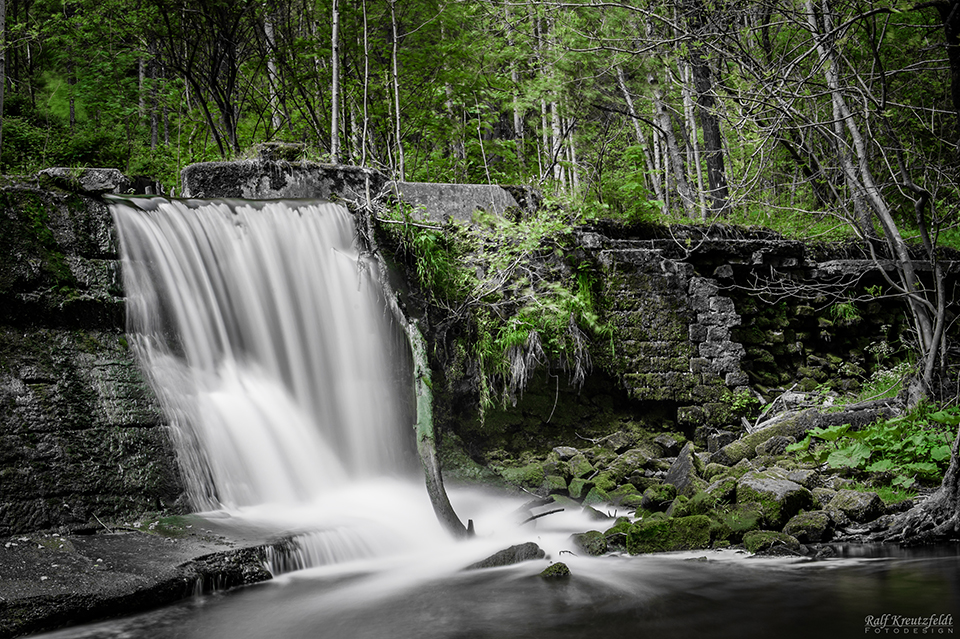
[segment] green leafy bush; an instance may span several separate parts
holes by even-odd
[[[949,463],[956,429],[960,421],[960,408],[955,407],[936,411],[923,407],[913,413],[892,419],[878,422],[855,431],[848,423],[810,431],[804,439],[787,447],[787,452],[796,452],[803,460],[826,464],[834,468],[847,468],[871,472],[892,473],[894,486],[908,486],[916,479],[929,482],[939,481]]]

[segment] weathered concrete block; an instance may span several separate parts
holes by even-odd
[[[336,165],[325,165],[309,162],[294,163],[278,161],[244,160],[246,161],[200,163],[187,166],[181,173],[184,197],[205,198],[235,198],[258,199],[281,198],[312,198],[328,200],[334,199],[366,201],[367,195],[374,197],[381,192],[386,181],[382,174],[370,168]]]
[[[519,208],[519,204],[511,193],[497,185],[392,182],[387,184],[387,190],[396,192],[401,200],[415,208],[423,211],[425,219],[437,222],[443,222],[450,219],[469,223],[478,209],[497,216],[503,216],[508,208]]]

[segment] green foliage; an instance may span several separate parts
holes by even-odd
[[[823,429],[814,429],[802,440],[787,447],[787,452],[794,452],[805,461],[827,464],[834,468],[846,468],[869,472],[894,474],[893,486],[907,487],[916,479],[928,482],[939,481],[951,458],[952,445],[960,419],[960,407],[937,410],[922,405],[911,414],[875,423],[855,431],[849,424],[836,425]]]
[[[846,302],[838,302],[830,307],[830,315],[835,321],[849,325],[858,323],[863,318],[854,302]]]
[[[563,249],[569,240],[570,220],[559,207],[549,207],[519,223],[478,211],[471,225],[451,224],[438,227],[417,220],[410,208],[397,208],[383,214],[400,224],[382,224],[398,246],[398,252],[410,265],[425,296],[433,304],[469,324],[463,338],[467,343],[460,349],[479,365],[478,394],[482,412],[499,402],[505,404],[514,400],[538,367],[549,365],[567,371],[574,384],[582,383],[591,365],[590,349],[606,342],[612,331],[601,319],[597,297],[599,284],[591,263],[576,260]]]

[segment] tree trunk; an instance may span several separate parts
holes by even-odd
[[[392,65],[395,120],[395,133],[397,153],[397,178],[400,182],[405,180],[405,168],[404,151],[401,134],[401,123],[398,68],[398,28],[396,16],[396,0],[390,0],[391,25],[392,29]]]
[[[340,146],[339,125],[339,25],[339,15],[338,0],[332,0],[332,34],[331,41],[332,45],[331,62],[332,75],[331,90],[331,128],[330,157],[333,164],[339,163]]]
[[[624,97],[632,123],[637,143],[640,147],[645,158],[648,169],[648,181],[656,198],[662,202],[665,201],[657,168],[656,149],[654,153],[654,158],[652,158],[646,143],[646,139],[640,125],[640,121],[630,92],[627,86],[625,75],[621,66],[617,66],[617,78],[619,87]]]
[[[368,30],[367,0],[363,0],[362,5],[363,29],[363,45],[364,67],[363,90],[363,121],[361,139],[361,144],[360,165],[365,167],[367,160],[368,134],[369,120],[369,102],[370,56]]]
[[[416,402],[416,420],[415,427],[418,452],[424,472],[427,491],[436,516],[443,527],[455,537],[462,538],[469,536],[472,529],[464,526],[450,503],[444,487],[440,464],[437,456],[433,421],[431,369],[429,363],[425,340],[415,320],[409,320],[399,306],[396,295],[389,281],[387,265],[377,246],[372,210],[366,209],[361,211],[371,252],[378,261],[380,281],[386,302],[392,315],[402,328],[409,344],[413,361],[413,383]]]
[[[663,101],[663,93],[658,87],[654,87],[653,93],[657,124],[665,139],[667,151],[675,180],[677,191],[687,216],[691,218],[696,218],[696,206],[693,195],[686,178],[684,166],[669,113]]]
[[[709,63],[704,57],[701,46],[691,41],[689,48],[689,55],[697,108],[697,115],[704,138],[704,153],[707,170],[711,208],[714,214],[722,214],[726,209],[729,195],[725,174],[722,139],[712,85],[712,73]],[[701,37],[705,31],[705,8],[701,0],[688,0],[688,20],[694,33]]]

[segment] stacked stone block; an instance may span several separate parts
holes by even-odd
[[[615,353],[608,359],[608,368],[615,371],[630,396],[638,401],[669,401],[680,405],[678,415],[684,424],[723,423],[729,416],[728,404],[722,401],[732,391],[748,382],[739,364],[745,352],[742,345],[732,340],[731,331],[740,321],[732,300],[723,294],[715,281],[696,275],[691,264],[669,259],[658,249],[618,247],[599,251],[598,258],[604,270],[606,316],[614,332]]]

